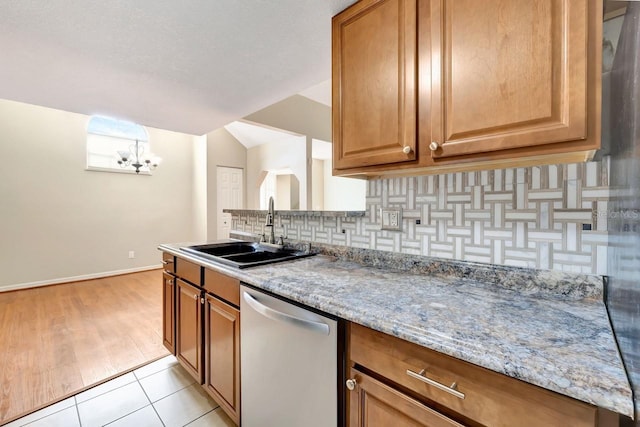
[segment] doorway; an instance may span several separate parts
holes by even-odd
[[[223,213],[223,209],[243,209],[244,192],[243,191],[243,169],[237,168],[217,166],[217,202],[216,206],[217,214],[217,230],[216,239],[222,239],[229,238],[229,234],[231,229],[231,214],[227,213]]]

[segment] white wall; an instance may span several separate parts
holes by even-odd
[[[207,224],[207,205],[208,183],[207,176],[208,172],[207,155],[207,137],[204,135],[198,137],[194,137],[193,164],[193,189],[194,207],[192,211],[194,226],[194,234],[197,240],[206,240],[208,233],[208,227],[215,227],[215,224]]]
[[[359,179],[339,177],[332,175],[332,161],[329,159],[324,161],[324,206],[323,210],[366,210],[366,199],[367,181]]]
[[[324,175],[325,171],[324,164],[324,160],[317,159],[313,158],[312,161],[312,203],[311,210],[324,210]]]
[[[301,190],[300,199],[300,210],[314,209],[312,197],[313,191],[313,176],[311,163],[312,151],[312,140],[331,141],[332,136],[331,117],[331,107],[299,95],[294,95],[245,117],[249,121],[262,124],[306,136],[306,146],[305,157],[299,161],[309,161],[305,173],[295,174],[299,177]]]
[[[276,176],[276,192],[274,198],[274,206],[276,210],[299,210],[300,201],[299,200],[300,191],[299,186],[299,182],[294,174],[280,174]]]
[[[299,200],[301,210],[307,210],[307,165],[306,167],[307,150],[306,137],[299,137],[293,136],[280,141],[276,141],[247,149],[247,181],[246,185],[247,193],[247,209],[259,209],[260,187],[263,171],[269,171],[285,169],[290,169],[293,174],[298,178],[300,191]]]
[[[194,194],[194,136],[148,128],[152,151],[164,159],[161,165],[151,176],[86,171],[86,128],[88,116],[0,99],[0,157],[3,161],[0,171],[0,290],[20,285],[159,265],[160,255],[156,246],[161,243],[201,239],[201,220],[194,219],[193,212],[202,201]],[[128,259],[128,251],[135,251],[135,259]]]
[[[292,196],[291,179],[293,175],[289,174],[285,175],[276,175],[276,191],[274,199],[274,206],[276,210],[291,210],[292,208],[291,198]]]
[[[207,143],[207,178],[207,240],[214,240],[218,238],[217,233],[217,166],[240,168],[247,171],[247,149],[227,131],[223,127],[206,135]],[[247,195],[245,190],[243,198],[244,206],[246,206]],[[247,176],[246,171],[243,178],[246,186]]]
[[[256,112],[245,117],[246,120],[267,125],[278,129],[282,129],[312,138],[324,141],[332,141],[331,111],[331,107],[312,100],[303,96],[298,95],[294,95],[281,101]]]

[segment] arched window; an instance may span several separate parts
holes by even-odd
[[[112,172],[138,173],[149,174],[149,170],[157,166],[158,159],[153,157],[150,151],[148,134],[144,127],[134,123],[101,116],[92,116],[89,121],[87,129],[87,169]]]

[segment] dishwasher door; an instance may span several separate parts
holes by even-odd
[[[337,321],[317,314],[245,286],[241,286],[241,426],[248,427],[334,427],[338,424],[338,374]]]

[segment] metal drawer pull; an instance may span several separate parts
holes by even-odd
[[[172,260],[163,260],[162,263],[165,265],[172,264],[175,262]]]
[[[412,151],[410,146],[404,146],[402,151],[403,151],[404,154],[410,154],[411,152]]]
[[[438,382],[428,378],[429,377],[424,376],[425,369],[423,369],[418,373],[411,370],[406,371],[407,375],[424,382],[437,388],[441,390],[449,393],[461,399],[465,399],[465,395],[457,390],[457,383],[455,382],[449,387]]]

